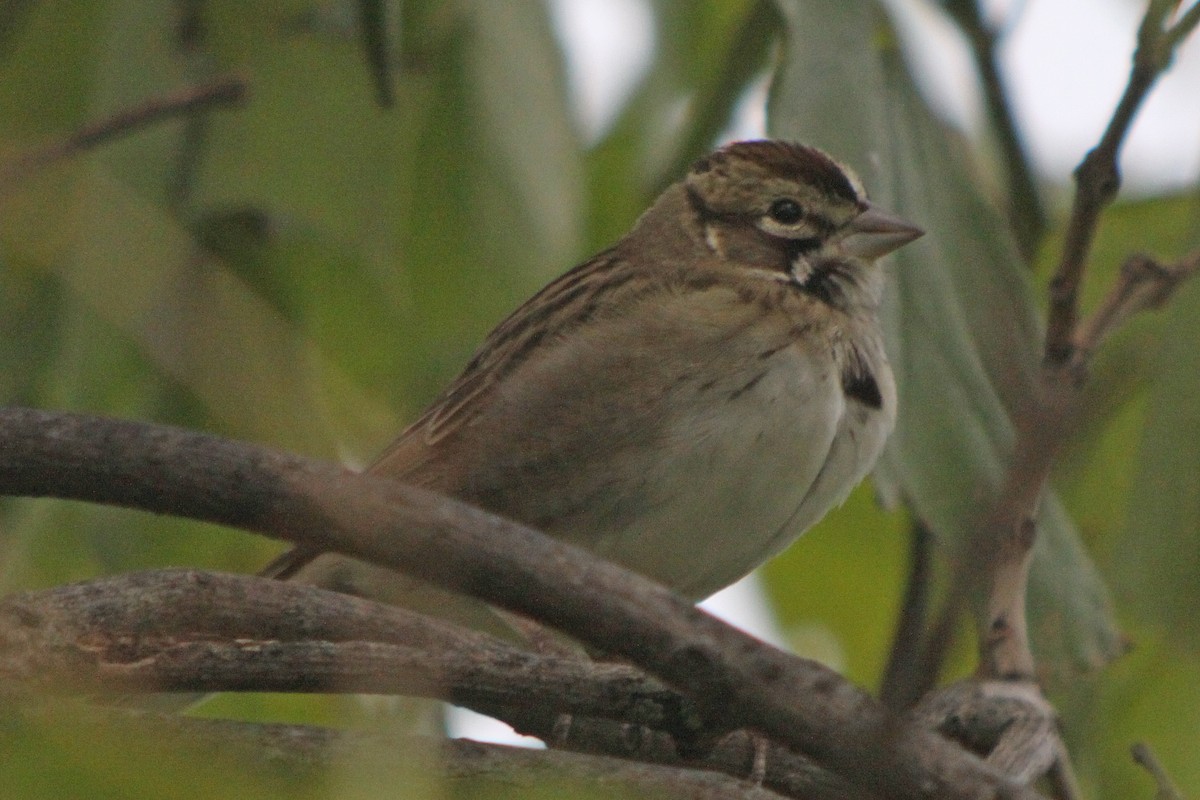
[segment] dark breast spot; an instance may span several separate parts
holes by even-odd
[[[875,378],[868,368],[857,359],[850,359],[842,375],[842,382],[843,390],[846,396],[857,401],[870,408],[878,410],[882,405],[882,397]]]

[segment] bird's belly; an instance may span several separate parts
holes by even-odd
[[[588,545],[604,555],[658,580],[686,596],[699,599],[733,582],[782,549],[844,496],[868,468],[858,462],[876,456],[845,442],[844,417],[847,404],[836,372],[806,363],[788,364],[764,374],[736,373],[701,391],[701,385],[680,387],[675,408],[656,448],[640,455],[641,465],[624,473],[636,476],[636,483],[613,487],[615,496],[639,496],[640,513],[620,527],[606,529],[602,520],[593,520],[594,529],[603,533]],[[708,395],[703,402],[695,402],[689,391]]]

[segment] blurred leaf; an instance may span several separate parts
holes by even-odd
[[[1170,313],[1152,312],[1134,316],[1098,351],[1072,433],[1056,467],[1056,482],[1089,547],[1106,573],[1111,571],[1115,542],[1124,530],[1138,466],[1136,455],[1141,441],[1148,395],[1156,379],[1157,360],[1146,355],[1158,353]],[[1168,261],[1179,257],[1192,247],[1200,246],[1200,232],[1195,223],[1200,217],[1200,195],[1140,199],[1118,203],[1106,211],[1092,251],[1081,304],[1087,310],[1095,307],[1114,281],[1122,263],[1134,251],[1145,251]],[[1063,241],[1061,228],[1050,235],[1039,259],[1040,273],[1047,282]]]
[[[653,0],[658,45],[645,76],[611,128],[596,147],[589,162],[592,192],[599,202],[592,205],[590,240],[594,249],[605,246],[629,229],[631,222],[667,184],[678,179],[692,161],[708,150],[727,126],[741,96],[766,65],[773,45],[781,32],[772,0],[740,0],[715,3],[697,3],[690,0]]]
[[[391,84],[391,46],[386,16],[386,4],[381,0],[358,0],[358,11],[361,41],[370,77],[375,87],[377,102],[382,108],[394,105],[395,99]]]
[[[1200,406],[1194,399],[1200,396],[1200,352],[1196,340],[1196,320],[1200,318],[1200,284],[1193,279],[1172,302],[1156,367],[1125,530],[1115,545],[1113,568],[1117,590],[1124,604],[1141,619],[1159,624],[1172,631],[1178,644],[1200,653],[1200,623],[1195,610],[1200,607],[1200,476]]]
[[[868,685],[877,681],[888,651],[907,564],[907,518],[903,512],[882,510],[868,484],[854,491],[843,507],[832,511],[806,535],[763,568],[763,576],[784,633],[790,637],[815,625],[825,625],[837,637],[842,663],[830,664],[858,683]],[[800,655],[826,660],[820,653],[807,651],[794,640],[790,642]]]
[[[0,130],[7,137],[33,139],[56,134],[83,121],[89,108],[94,63],[103,49],[103,38],[99,35],[106,9],[104,3],[78,3],[67,0],[29,3],[30,8],[19,12],[21,25],[1,31],[0,75]]]
[[[18,267],[11,258],[0,262],[0,298],[4,298],[0,317],[0,405],[26,405],[38,402],[39,387],[48,366],[53,363],[59,333],[55,324],[63,312],[60,296],[54,281],[44,273],[24,266]]]
[[[558,50],[542,4],[533,0],[502,4],[467,1],[405,8],[403,68],[395,80],[397,103],[389,112],[372,107],[355,50],[345,41],[297,22],[274,4],[216,4],[211,47],[228,66],[254,75],[254,97],[245,112],[216,120],[197,198],[200,204],[216,208],[253,206],[335,241],[353,243],[393,315],[373,332],[376,351],[390,356],[384,380],[389,391],[418,403],[428,399],[460,366],[488,329],[526,293],[579,258],[582,233],[582,157],[571,126]]]
[[[1182,654],[1166,631],[1141,630],[1137,645],[1130,654],[1117,661],[1100,676],[1090,676],[1074,682],[1057,702],[1064,721],[1064,734],[1086,797],[1109,800],[1154,796],[1152,782],[1145,770],[1134,764],[1129,752],[1131,743],[1141,740],[1149,744],[1175,782],[1184,789],[1184,796],[1195,796],[1195,787],[1200,786],[1200,761],[1196,757],[1196,744],[1200,739],[1200,705],[1197,701],[1197,688],[1200,684],[1200,663],[1195,654]]]
[[[330,796],[330,777],[317,770],[297,770],[284,764],[268,765],[259,757],[248,761],[232,756],[229,750],[191,742],[175,736],[150,733],[133,721],[106,720],[105,715],[83,707],[75,716],[66,704],[52,713],[24,716],[9,708],[0,709],[0,750],[6,754],[0,761],[0,785],[5,786],[5,796],[25,800],[146,800],[169,797],[185,800],[213,800],[235,796],[249,800],[303,800]],[[400,789],[390,794],[400,800],[436,796],[430,792],[410,792]],[[418,774],[411,766],[405,778]]]
[[[873,2],[779,2],[790,27],[785,61],[773,90],[770,121],[773,134],[817,144],[857,167],[879,203],[925,226],[928,236],[896,254],[883,314],[889,352],[896,374],[900,397],[898,425],[876,473],[885,494],[902,497],[951,550],[968,535],[979,512],[979,503],[1001,480],[1013,436],[1011,418],[1030,394],[1038,358],[1039,334],[1030,286],[1001,217],[979,196],[956,154],[961,149],[924,105],[900,59],[892,32]],[[1032,633],[1041,663],[1052,668],[1102,664],[1119,650],[1106,592],[1057,498],[1049,493],[1043,501],[1031,588]]]

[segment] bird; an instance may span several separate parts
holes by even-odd
[[[873,467],[895,423],[897,396],[878,317],[886,277],[878,259],[923,235],[921,228],[872,204],[854,172],[812,145],[765,139],[730,143],[697,160],[683,178],[666,189],[618,242],[548,283],[491,331],[464,369],[367,469],[369,473],[448,495],[545,532],[658,581],[691,601],[699,601],[741,578],[781,551],[843,500]],[[397,575],[338,555],[297,547],[264,569],[264,574],[387,600]]]

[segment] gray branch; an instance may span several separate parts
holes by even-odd
[[[990,798],[1034,798],[1038,793],[1015,784],[937,734],[917,728],[886,711],[877,701],[824,666],[776,650],[706,614],[652,582],[531,529],[447,498],[369,475],[355,475],[333,466],[179,429],[77,415],[10,409],[0,412],[0,492],[90,500],[218,522],[380,564],[541,621],[597,649],[628,659],[693,700],[710,729],[751,728],[869,790],[893,797]]]

